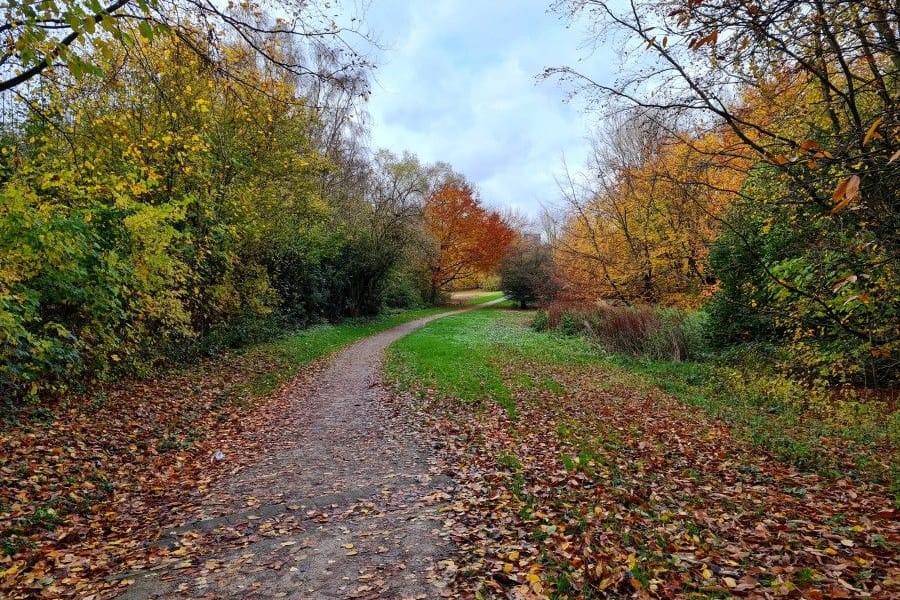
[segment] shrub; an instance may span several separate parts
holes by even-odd
[[[695,358],[706,345],[706,340],[704,326],[706,315],[699,311],[687,312],[680,309],[668,308],[659,308],[652,312],[656,322],[656,326],[648,330],[640,353],[655,358],[666,360],[680,361]]]
[[[595,321],[598,325],[596,334],[603,345],[610,351],[631,354],[642,354],[646,350],[654,350],[654,355],[658,354],[657,349],[652,346],[662,347],[665,334],[660,332],[661,322],[650,307],[598,307]]]
[[[535,315],[531,323],[531,327],[536,331],[541,332],[546,331],[549,327],[549,319],[546,311],[540,309]]]
[[[499,275],[489,275],[484,278],[481,283],[479,287],[485,291],[501,291],[501,279]]]
[[[848,210],[835,217],[814,203],[793,202],[781,204],[752,199],[735,203],[724,218],[728,225],[710,248],[709,269],[718,281],[718,290],[707,304],[711,342],[720,348],[747,342],[768,342],[784,347],[792,356],[784,368],[804,378],[833,384],[846,383],[872,388],[894,388],[900,379],[896,358],[900,349],[900,311],[896,294],[898,273],[895,260],[887,254],[889,244],[878,243],[866,210]],[[744,194],[764,198],[785,193],[767,169],[759,168],[746,179]],[[894,218],[886,208],[880,218]]]
[[[571,312],[564,312],[561,316],[559,326],[559,331],[565,335],[573,336],[584,330],[583,323],[579,318],[579,315]]]
[[[382,294],[382,303],[387,308],[412,308],[421,306],[424,302],[412,275],[396,270],[390,273],[385,284]]]
[[[537,302],[545,303],[553,299],[556,294],[558,287],[554,273],[554,266],[549,247],[540,243],[530,242],[521,242],[512,248],[500,265],[500,287],[508,297],[518,302],[523,309],[529,304]]]
[[[555,304],[548,307],[546,313],[540,312],[531,326],[551,329],[567,335],[580,334],[593,340],[609,352],[646,356],[662,360],[682,361],[698,356],[706,346],[705,325],[706,315],[699,312],[690,313],[678,308],[655,308],[647,306],[620,306],[601,304],[593,306],[562,304]]]

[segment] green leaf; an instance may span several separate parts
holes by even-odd
[[[148,40],[152,40],[154,36],[154,30],[150,23],[146,21],[141,21],[138,26],[141,36]]]

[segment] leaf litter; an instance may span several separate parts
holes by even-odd
[[[476,404],[441,397],[435,390],[419,390],[419,397],[405,396],[409,408],[424,415],[422,430],[438,451],[445,473],[459,483],[443,512],[445,534],[459,548],[450,563],[453,597],[526,599],[627,597],[642,598],[896,598],[900,593],[900,524],[891,491],[877,484],[843,478],[833,479],[787,466],[739,439],[723,423],[699,413],[658,391],[625,386],[601,366],[564,367],[531,362],[501,365],[516,404],[515,411],[492,401]],[[534,380],[553,381],[552,391],[517,384],[525,372]]]
[[[128,578],[106,579],[121,570],[139,571],[153,565],[172,564],[186,569],[191,540],[176,548],[146,544],[160,536],[161,526],[169,522],[173,514],[205,495],[213,482],[240,471],[274,441],[268,423],[287,411],[290,401],[289,390],[312,380],[325,364],[316,362],[290,383],[247,404],[247,391],[259,377],[282,367],[265,354],[244,354],[209,361],[162,379],[142,381],[102,389],[89,396],[74,397],[35,414],[25,415],[0,431],[0,591],[7,598],[101,598],[115,596],[132,582]]]
[[[265,593],[261,578],[302,576],[310,568],[316,535],[337,531],[334,556],[323,569],[342,573],[341,593],[350,598],[386,598],[395,582],[424,570],[436,593],[416,593],[409,597],[510,598],[528,599],[610,597],[663,598],[890,598],[898,596],[900,527],[889,489],[863,481],[827,478],[784,465],[735,437],[723,423],[699,414],[658,391],[637,390],[615,382],[601,366],[570,368],[533,363],[504,366],[516,408],[460,403],[424,389],[425,400],[397,393],[391,401],[397,421],[379,422],[376,433],[402,446],[429,445],[433,465],[419,475],[422,485],[385,486],[341,501],[310,504],[227,486],[245,471],[266,467],[265,456],[294,447],[298,426],[271,427],[303,419],[289,390],[314,384],[323,364],[248,407],[228,401],[228,395],[271,366],[257,363],[215,372],[192,371],[167,380],[110,389],[102,406],[87,398],[58,409],[55,421],[34,420],[2,431],[2,540],[6,553],[0,560],[0,589],[7,598],[107,598],[119,595],[144,573],[153,573],[179,596],[211,597],[215,582],[256,576],[247,593]],[[394,551],[390,523],[398,519],[419,520],[447,543],[432,558],[410,565]],[[538,390],[516,384],[522,371],[558,385]],[[222,495],[241,502],[241,512],[220,502]],[[289,597],[282,587],[269,597]],[[431,486],[442,477],[453,485]]]

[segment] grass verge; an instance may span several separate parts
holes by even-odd
[[[724,598],[735,594],[760,596],[847,597],[848,585],[861,596],[894,597],[882,592],[894,586],[898,528],[889,491],[879,484],[878,468],[858,472],[856,480],[844,476],[862,455],[884,465],[889,459],[878,451],[880,438],[867,418],[844,417],[855,434],[825,428],[823,415],[813,424],[773,402],[791,398],[794,391],[773,389],[771,380],[739,383],[726,378],[721,365],[634,360],[602,353],[582,338],[534,331],[527,326],[532,314],[491,308],[444,318],[396,342],[389,350],[387,373],[399,385],[418,394],[412,408],[420,413],[443,470],[457,481],[451,505],[454,538],[461,547],[454,559],[458,575],[450,587],[460,597],[501,598],[523,593],[559,600],[607,597],[651,597]],[[772,564],[773,548],[779,549],[780,562]],[[825,460],[836,470],[819,469]],[[840,479],[816,476],[820,471]]]
[[[632,375],[631,382],[659,387],[679,400],[728,423],[736,433],[755,447],[764,449],[786,463],[801,469],[834,478],[849,476],[888,485],[894,494],[896,503],[900,507],[900,458],[897,453],[900,440],[900,413],[881,402],[838,398],[821,390],[812,390],[783,376],[746,367],[738,367],[710,362],[673,362],[619,355],[607,355],[603,362],[616,370]]]
[[[299,368],[313,361],[337,351],[361,339],[413,320],[446,312],[448,308],[434,307],[430,308],[396,311],[384,314],[374,319],[349,320],[335,325],[321,325],[302,330],[273,341],[255,346],[247,350],[246,355],[251,358],[266,357],[273,361],[273,368],[250,381],[241,391],[245,394],[255,395],[267,393],[296,374]]]
[[[440,396],[457,398],[473,403],[488,398],[500,403],[513,416],[516,401],[510,386],[555,386],[552,382],[537,381],[523,368],[530,363],[549,365],[582,365],[595,363],[608,369],[608,382],[619,382],[637,389],[659,388],[681,401],[727,423],[739,437],[800,469],[834,478],[849,476],[889,486],[900,503],[900,462],[897,451],[900,434],[900,413],[874,401],[830,401],[812,396],[805,387],[779,376],[707,362],[674,362],[603,353],[581,337],[533,331],[526,326],[534,312],[500,310],[507,302],[495,307],[452,317],[433,323],[394,344],[389,351],[386,367],[389,376],[403,388],[435,390]],[[503,371],[519,373],[504,378]]]
[[[472,306],[500,299],[504,296],[504,292],[500,291],[494,292],[485,292],[484,294],[471,298],[467,299],[463,304],[465,306]]]
[[[385,367],[388,377],[404,388],[431,388],[446,397],[452,396],[472,403],[488,398],[502,405],[511,416],[515,414],[515,403],[509,385],[504,381],[503,370],[519,361],[544,360],[552,364],[571,365],[587,364],[598,361],[593,348],[580,338],[543,335],[526,328],[532,313],[504,310],[505,302],[491,307],[441,319],[412,334],[397,341],[389,348]],[[553,385],[548,382],[529,382],[538,385]]]
[[[477,289],[473,290],[466,290],[453,292],[449,294],[446,304],[452,307],[458,307],[473,306],[502,298],[505,294],[501,291],[489,291]]]

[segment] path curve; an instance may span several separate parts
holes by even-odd
[[[135,579],[121,600],[145,600],[159,598],[229,599],[270,598],[308,599],[355,598],[435,598],[444,594],[441,560],[449,554],[450,542],[440,536],[440,508],[454,484],[433,466],[430,449],[421,445],[408,418],[391,404],[380,379],[384,350],[394,341],[436,319],[495,304],[503,299],[416,320],[356,342],[335,356],[328,367],[308,385],[291,390],[291,413],[278,424],[283,442],[251,466],[214,486],[196,513],[206,517],[170,529],[160,542],[185,555],[185,561],[160,570],[119,576]]]

